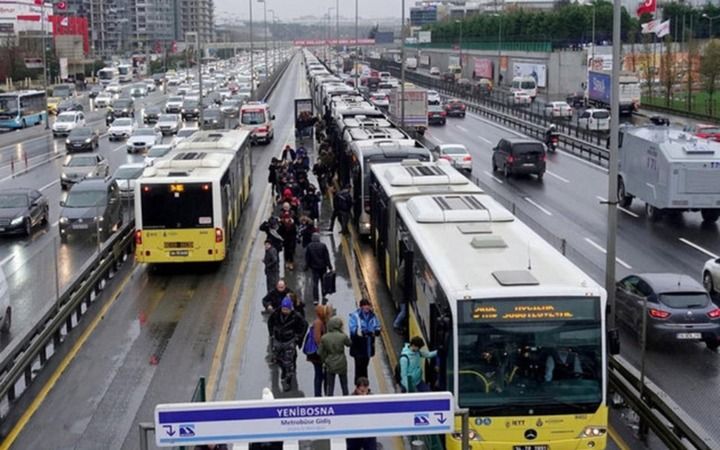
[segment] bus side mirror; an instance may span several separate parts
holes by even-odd
[[[616,328],[607,331],[608,348],[610,355],[618,355],[620,352],[620,341],[619,330]]]

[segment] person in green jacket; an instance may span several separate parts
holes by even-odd
[[[341,318],[337,317],[333,317],[329,319],[327,326],[327,333],[322,336],[319,346],[318,353],[325,368],[326,378],[325,386],[326,396],[334,396],[335,376],[337,375],[340,380],[340,384],[343,395],[348,395],[347,360],[345,353],[345,347],[350,347],[351,343],[350,339],[343,331],[343,322]]]
[[[409,386],[412,386],[412,392],[427,392],[431,389],[423,379],[423,358],[435,358],[438,351],[429,351],[423,350],[425,343],[421,336],[415,336],[403,347],[399,360],[400,365],[401,387],[403,392],[410,392]]]

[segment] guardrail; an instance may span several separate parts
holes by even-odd
[[[53,355],[58,354],[58,349],[72,329],[80,323],[83,315],[89,311],[110,279],[112,279],[119,268],[129,257],[132,251],[134,242],[134,221],[131,221],[101,246],[95,258],[87,261],[81,270],[79,275],[60,296],[53,308],[49,309],[13,348],[7,352],[0,364],[0,404],[7,402],[6,411],[0,411],[0,421],[4,422],[21,395],[26,392],[43,368],[45,368]]]

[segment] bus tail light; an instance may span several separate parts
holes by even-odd
[[[140,230],[136,230],[135,235],[135,245],[137,246],[142,245],[142,231]]]
[[[224,242],[223,241],[223,230],[220,228],[215,228],[215,242],[218,243]]]

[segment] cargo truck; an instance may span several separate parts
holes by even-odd
[[[647,219],[657,221],[667,214],[689,211],[700,211],[704,222],[715,223],[720,216],[720,143],[698,138],[682,130],[663,126],[646,126],[644,127],[622,127],[620,134],[620,143],[618,157],[619,169],[617,195],[618,204],[624,208],[629,208],[635,198],[644,202]]]
[[[405,117],[404,124],[406,128],[413,127],[422,135],[427,128],[428,124],[428,115],[427,90],[412,84],[406,82],[405,87]],[[401,89],[399,85],[391,89],[389,95],[389,107],[388,111],[393,121],[399,125],[401,124]]]
[[[586,103],[591,106],[608,109],[610,108],[612,85],[612,78],[610,72],[604,71],[590,70],[588,73],[586,93]],[[619,87],[620,98],[619,101],[621,115],[629,115],[640,106],[640,97],[641,91],[640,80],[638,76],[631,72],[620,72]]]

